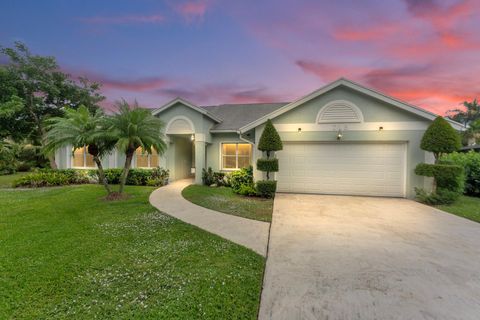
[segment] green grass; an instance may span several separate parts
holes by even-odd
[[[12,186],[13,181],[19,178],[24,175],[28,174],[30,172],[18,172],[18,173],[7,175],[0,175],[0,188],[11,188]]]
[[[480,222],[480,198],[464,196],[461,196],[456,202],[451,205],[446,205],[438,206],[438,208],[442,210],[456,215],[462,217],[478,222]]]
[[[156,211],[148,202],[148,196],[153,189],[149,187],[126,187],[131,196],[128,200],[109,202],[103,200],[104,192],[101,186],[83,185],[67,187],[36,189],[3,189],[0,193],[0,319],[199,319],[256,319],[264,262],[264,258],[247,249]]]
[[[231,188],[223,187],[216,187],[218,188],[198,185],[190,185],[183,190],[182,194],[184,198],[200,206],[225,213],[252,219],[270,222],[271,220],[273,208],[273,200],[260,198],[242,196],[234,193]]]

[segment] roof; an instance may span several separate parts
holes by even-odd
[[[356,91],[377,99],[412,113],[429,120],[434,120],[438,115],[394,98],[370,88],[365,87],[355,82],[344,78],[341,78],[297,100],[287,104],[263,116],[240,128],[239,132],[246,132],[264,123],[269,119],[272,119],[301,105],[331,90],[340,86],[344,86]],[[446,120],[457,130],[464,130],[464,125],[447,118]]]
[[[241,104],[226,104],[211,106],[199,106],[209,113],[223,120],[223,121],[217,124],[210,130],[211,132],[232,131],[237,131],[242,127],[247,125],[260,118],[277,110],[288,103],[286,102],[279,103],[263,103]]]
[[[460,151],[461,152],[467,152],[472,150],[476,152],[480,152],[480,145],[469,145],[471,146],[466,146],[461,148]]]
[[[218,123],[223,121],[223,119],[219,118],[212,114],[208,112],[208,110],[201,108],[186,100],[182,98],[177,97],[166,104],[157,109],[153,110],[151,114],[156,115],[170,108],[178,103],[179,103],[188,107],[200,113],[205,115],[213,120]]]

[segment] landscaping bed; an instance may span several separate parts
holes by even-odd
[[[237,194],[230,187],[212,187],[200,185],[191,185],[182,190],[182,196],[186,199],[200,206],[225,213],[257,220],[270,222],[271,220],[273,208],[273,199],[268,199],[257,197],[250,197]]]
[[[0,319],[23,318],[154,319],[256,319],[264,265],[264,258],[250,250],[158,212],[147,201],[153,187],[127,187],[128,200],[109,202],[102,200],[105,191],[97,184],[54,188],[22,189],[6,189],[0,193],[1,208],[0,213],[0,288]]]

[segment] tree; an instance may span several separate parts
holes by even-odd
[[[442,154],[449,153],[458,150],[461,146],[460,137],[458,133],[453,128],[442,116],[438,116],[427,129],[422,138],[420,147],[424,150],[434,153],[435,161],[437,163]]]
[[[106,120],[102,111],[98,109],[92,115],[86,106],[80,106],[77,110],[69,108],[65,110],[65,116],[51,118],[47,120],[46,133],[44,137],[45,152],[52,153],[56,150],[63,147],[71,146],[75,149],[81,148],[87,146],[88,153],[92,155],[98,170],[99,182],[104,185],[109,196],[112,192],[105,177],[101,159],[108,154],[114,149],[116,141],[105,129]]]
[[[131,165],[132,160],[136,150],[140,148],[147,153],[151,154],[154,148],[160,156],[164,153],[167,147],[162,132],[164,125],[160,119],[152,115],[149,110],[139,107],[137,101],[131,106],[124,100],[115,103],[119,110],[119,112],[108,119],[109,124],[108,129],[112,133],[116,140],[116,144],[117,150],[125,153],[125,162],[120,181],[119,193],[122,194]]]
[[[98,109],[97,103],[105,98],[98,93],[99,85],[95,83],[90,83],[85,79],[80,79],[79,83],[70,79],[70,75],[61,72],[54,57],[46,57],[32,54],[24,44],[16,42],[14,48],[1,48],[0,52],[9,58],[9,64],[1,68],[0,75],[0,80],[4,79],[8,80],[0,92],[1,113],[0,132],[3,136],[9,136],[15,139],[24,138],[30,139],[33,144],[41,144],[43,135],[45,134],[44,121],[50,117],[62,117],[65,107],[78,108],[80,104],[84,104],[91,110]],[[51,167],[56,168],[54,157],[49,157]]]
[[[465,109],[456,109],[450,110],[447,112],[451,115],[448,116],[453,120],[461,123],[467,126],[472,122],[476,120],[480,119],[480,105],[475,98],[472,102],[464,101],[462,104]]]

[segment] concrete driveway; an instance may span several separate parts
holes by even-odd
[[[337,196],[278,194],[275,200],[268,255],[259,319],[480,319],[480,224],[442,212],[409,200],[400,199]]]

